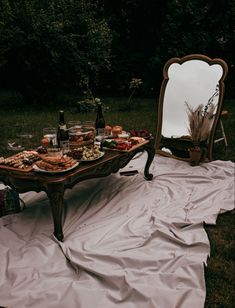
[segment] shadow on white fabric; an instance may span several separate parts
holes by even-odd
[[[52,236],[53,226],[49,203],[45,194],[32,192],[20,195],[28,206],[22,213],[5,216],[0,219],[0,307],[61,308],[65,307],[74,308],[110,308],[114,307],[127,308],[169,308],[174,307],[187,308],[192,306],[196,308],[204,307],[205,297],[205,288],[204,267],[210,252],[209,240],[202,224],[215,224],[218,213],[232,210],[234,206],[234,163],[227,161],[215,161],[192,168],[188,163],[169,158],[156,156],[150,169],[154,176],[153,181],[146,181],[142,175],[146,159],[145,154],[126,165],[125,170],[138,169],[139,173],[131,177],[126,177],[114,174],[104,178],[84,181],[65,193],[64,242],[59,242]]]

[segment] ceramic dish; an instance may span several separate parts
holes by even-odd
[[[75,168],[79,165],[79,162],[77,162],[71,167],[63,170],[51,171],[50,171],[42,169],[35,165],[33,165],[33,171],[38,172],[40,172],[50,174],[54,174],[63,173],[71,170]]]
[[[105,152],[100,152],[100,156],[94,159],[86,159],[88,160],[82,159],[76,161],[80,162],[90,162],[95,161],[99,159],[104,156]]]

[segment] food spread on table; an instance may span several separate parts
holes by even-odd
[[[93,140],[93,142],[88,144],[86,142],[91,140],[93,135],[90,129],[86,130],[82,130],[79,126],[79,132],[71,130],[70,133],[70,148],[65,152],[61,149],[57,147],[52,147],[50,141],[43,137],[41,141],[41,146],[37,147],[37,151],[23,151],[7,158],[0,157],[0,168],[23,171],[27,172],[35,170],[35,171],[60,172],[70,170],[78,165],[78,162],[89,162],[97,160],[104,156],[105,150],[126,151],[130,151],[149,142],[147,140],[152,136],[146,129],[138,130],[132,129],[129,131],[125,131],[121,125],[106,125],[104,129],[104,135],[101,136],[97,136],[98,143]],[[75,137],[80,139],[74,139]]]

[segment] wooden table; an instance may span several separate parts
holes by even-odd
[[[0,169],[0,179],[4,184],[9,186],[19,193],[24,193],[30,191],[38,192],[42,191],[46,192],[50,202],[54,225],[54,235],[59,241],[63,241],[64,236],[62,226],[62,219],[64,207],[64,192],[66,188],[71,188],[78,183],[87,179],[107,176],[112,173],[116,173],[119,169],[125,167],[128,163],[137,153],[145,151],[147,152],[147,160],[145,165],[144,174],[146,180],[152,180],[153,175],[149,173],[149,168],[153,160],[155,153],[152,142],[147,142],[147,143],[127,152],[113,151],[110,150],[106,151],[104,156],[97,161],[80,163],[79,166],[72,170],[63,173],[53,174],[34,172],[23,172],[5,169]]]

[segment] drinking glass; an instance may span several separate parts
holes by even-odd
[[[68,123],[68,127],[69,131],[81,131],[82,124],[81,121],[75,120],[73,121],[69,121]]]
[[[11,151],[20,151],[24,150],[24,148],[21,143],[21,139],[19,137],[15,137],[11,136],[13,137],[8,138],[7,143],[7,149]]]
[[[82,128],[82,126],[81,121],[75,120],[73,121],[69,121],[68,124],[68,129],[69,141],[69,145],[70,149],[75,148],[79,146],[79,142],[81,138],[80,139]]]
[[[17,138],[18,136],[21,141],[21,143],[22,147],[26,150],[29,150],[33,148],[33,136],[32,132],[26,131],[27,130],[22,130],[18,135],[17,133]]]
[[[82,124],[82,131],[91,134],[91,140],[92,138],[94,142],[95,139],[96,133],[95,125],[94,121],[84,121]]]
[[[97,134],[96,139],[97,141],[102,142],[107,136],[106,132],[104,128],[98,128],[97,130]]]
[[[29,127],[22,122],[17,122],[10,128],[9,133],[9,137],[7,142],[7,146],[8,150],[15,151],[22,151],[22,150],[31,148],[31,145],[30,140],[32,139],[33,135],[31,132],[29,134],[30,127]]]
[[[95,124],[94,121],[84,121],[82,124],[82,128],[86,130],[93,130],[94,132],[95,128]]]
[[[49,144],[53,146],[54,147],[58,146],[57,145],[57,131],[55,127],[45,127],[47,128],[43,128],[43,138],[47,138],[49,140]]]

